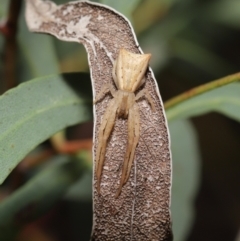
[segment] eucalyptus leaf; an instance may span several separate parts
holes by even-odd
[[[65,196],[65,199],[79,202],[80,201],[88,201],[92,200],[92,172],[85,172],[82,178],[80,179],[71,186]]]
[[[14,235],[13,230],[16,232],[25,222],[29,222],[36,219],[48,210],[68,189],[75,181],[79,179],[88,167],[86,159],[86,156],[83,152],[79,158],[70,158],[66,156],[58,156],[42,171],[11,195],[0,202],[0,240],[14,240],[9,238]],[[18,220],[16,223],[16,217]]]
[[[0,7],[0,18],[8,16],[7,15],[7,14],[9,2],[8,0],[1,0]]]
[[[88,74],[67,74],[63,75],[55,75],[39,78],[25,83],[7,92],[0,97],[0,110],[1,114],[0,125],[0,182],[2,183],[7,176],[18,163],[34,148],[39,144],[57,132],[68,126],[91,119],[92,115],[92,101],[90,79]]]
[[[200,115],[205,114],[212,111],[215,111],[223,114],[240,122],[240,83],[231,83],[233,84],[226,85],[222,87],[217,88],[194,97],[180,103],[172,107],[167,110],[167,117],[169,121],[180,119],[184,119]]]
[[[225,59],[220,57],[220,56],[209,49],[203,44],[198,44],[188,40],[186,39],[176,38],[172,41],[173,49],[173,57],[183,60],[200,69],[210,74],[215,75],[218,73],[224,75],[227,71],[228,70],[234,71],[234,69]]]
[[[25,81],[25,80],[43,76],[59,73],[58,61],[55,50],[54,41],[52,37],[47,35],[41,35],[30,33],[26,26],[26,23],[24,17],[24,11],[22,11],[20,18],[20,23],[18,37],[18,43],[20,52],[20,56],[19,67],[18,65],[20,75],[18,77],[21,82]]]
[[[172,240],[169,205],[170,201],[171,171],[170,165],[171,159],[167,126],[162,102],[158,94],[156,81],[150,69],[146,73],[146,82],[144,86],[145,93],[151,93],[153,106],[157,109],[153,114],[145,102],[139,102],[138,104],[141,115],[140,121],[143,139],[147,142],[142,141],[136,142],[138,139],[137,134],[133,141],[133,148],[131,158],[135,148],[134,144],[138,144],[135,155],[138,165],[131,164],[131,160],[123,157],[125,148],[132,148],[130,131],[138,125],[138,110],[134,106],[135,124],[127,130],[127,120],[118,120],[118,112],[112,112],[107,106],[113,105],[116,110],[121,108],[117,99],[106,97],[95,105],[94,140],[94,153],[98,152],[98,147],[102,148],[101,159],[95,159],[94,172],[101,170],[101,164],[97,165],[99,161],[105,165],[102,171],[101,192],[99,187],[100,179],[95,174],[93,184],[94,222],[91,240],[105,240],[107,235],[108,239],[134,239],[138,240],[153,239]],[[52,34],[60,40],[83,43],[88,52],[94,93],[102,93],[104,84],[112,83],[112,65],[119,55],[119,49],[123,48],[135,54],[140,54],[141,50],[137,42],[132,28],[127,20],[120,14],[113,10],[89,1],[70,2],[59,6],[50,1],[34,0],[26,0],[26,20],[30,31]],[[127,165],[129,178],[122,189],[120,184],[121,195],[116,198],[119,180],[126,180],[121,178],[121,172],[114,172],[117,160],[124,160]],[[111,143],[105,151],[105,143],[101,146],[101,132],[105,127],[101,120],[103,115],[111,131]],[[157,221],[158,225],[149,227],[149,220]],[[106,131],[103,136],[104,141],[110,138]],[[148,203],[142,203],[142,197],[147,197]],[[129,220],[129,225],[125,225],[121,220]],[[128,133],[128,142],[124,133]],[[124,204],[119,208],[119,202]],[[146,167],[146,162],[151,160]],[[144,218],[141,213],[145,213]],[[129,171],[131,167],[133,171]]]
[[[200,152],[198,143],[196,133],[190,121],[184,120],[170,122],[169,126],[170,130],[171,142],[171,147],[173,159],[173,175],[172,196],[171,209],[173,225],[173,233],[176,241],[182,241],[186,240],[188,234],[191,229],[191,225],[194,219],[194,211],[193,202],[195,197],[198,190],[200,178]]]
[[[130,19],[131,19],[131,15],[133,11],[141,1],[142,0],[130,0],[132,1],[126,0],[117,1],[107,0],[100,0],[99,2],[106,5],[110,6],[123,14]]]
[[[220,0],[215,2],[214,1],[210,4],[206,10],[205,15],[207,17],[222,24],[239,29],[240,27],[240,1],[232,0],[227,0],[229,1],[224,0]]]

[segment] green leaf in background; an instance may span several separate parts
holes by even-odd
[[[24,15],[24,11],[22,11],[19,23],[20,23],[18,37],[18,42],[20,53],[20,59],[18,65],[20,76],[18,76],[20,82],[30,79],[42,76],[59,73],[58,59],[56,55],[54,43],[54,39],[52,36],[40,34],[31,33],[27,28],[25,21]]]
[[[92,199],[92,172],[85,172],[82,177],[81,179],[80,179],[71,186],[68,190],[65,196],[65,199],[73,201],[73,200],[78,202],[79,201],[91,201]]]
[[[26,223],[36,219],[47,211],[62,196],[75,181],[82,177],[83,173],[89,168],[88,161],[89,161],[86,153],[82,152],[77,158],[70,158],[66,156],[55,157],[56,160],[54,160],[38,174],[11,195],[0,202],[0,240],[15,240],[14,237],[18,231],[18,229]]]
[[[150,27],[150,28],[155,24],[162,20],[170,11],[171,7],[179,0],[161,0],[157,1],[153,0],[148,0],[150,1],[141,1],[141,2],[133,12],[133,15],[134,29],[137,34],[146,30]]]
[[[173,227],[174,241],[185,241],[190,230],[192,226],[194,218],[194,209],[193,202],[198,191],[199,184],[200,178],[200,152],[198,148],[197,136],[193,127],[189,121],[181,120],[177,121],[170,122],[169,128],[170,128],[171,143],[171,147],[173,160],[173,173],[172,196],[171,208],[172,216]]]
[[[141,1],[139,0],[123,0],[119,1],[107,0],[100,0],[99,2],[103,4],[107,5],[115,9],[123,14],[129,19],[131,20],[131,16],[133,11]]]
[[[0,7],[0,18],[5,17],[7,16],[9,1],[7,0],[1,0]]]
[[[167,117],[168,121],[180,119],[184,119],[200,115],[205,114],[212,111],[215,111],[223,114],[240,122],[240,83],[231,83],[233,84],[226,85],[212,90],[184,101],[172,107],[167,110]]]
[[[226,70],[230,70],[230,72],[234,72],[234,70],[233,66],[229,63],[223,58],[222,58],[217,54],[214,53],[211,49],[207,48],[207,46],[185,39],[178,38],[176,37],[172,42],[173,49],[172,47],[173,54],[172,52],[172,57],[177,58],[186,62],[193,66],[194,66],[205,72],[210,74],[214,76],[217,73],[221,74],[219,75],[223,75],[228,71]]]
[[[240,7],[240,1],[238,0],[219,0],[215,2],[214,1],[210,4],[206,10],[205,15],[205,17],[207,17],[222,24],[224,24],[235,28],[240,29],[240,15],[239,11]]]
[[[91,84],[89,74],[74,74],[56,75],[39,78],[25,83],[7,92],[0,97],[0,111],[1,115],[0,124],[0,183],[2,183],[7,176],[18,163],[34,148],[39,144],[57,132],[68,126],[91,119],[92,115],[92,103]]]
[[[140,36],[139,41],[141,48],[147,52],[153,53],[151,64],[151,66],[154,70],[159,72],[169,61],[174,53],[170,44],[172,39],[174,40],[177,36],[187,29],[192,21],[195,13],[190,11],[183,13],[181,8],[175,8],[174,11],[170,11],[162,21],[157,24],[150,26],[150,28],[143,32]]]

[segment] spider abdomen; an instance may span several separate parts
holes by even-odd
[[[152,54],[136,54],[129,52],[128,51],[124,49],[120,49],[119,55],[114,66],[113,71],[114,80],[118,90],[121,90],[129,92],[135,92],[145,81],[144,75],[145,75],[149,62],[151,55]]]

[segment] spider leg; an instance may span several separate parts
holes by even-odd
[[[122,187],[127,181],[129,177],[131,170],[132,164],[134,159],[135,153],[136,148],[139,140],[140,132],[140,119],[138,105],[134,103],[133,107],[130,108],[128,118],[128,138],[127,149],[124,160],[121,177],[120,184],[116,197],[120,195]]]
[[[144,89],[140,91],[139,91],[135,98],[135,101],[139,100],[139,99],[144,97],[148,102],[150,105],[153,112],[154,112],[156,111],[153,100],[149,93],[149,92]]]
[[[123,184],[125,184],[127,181],[129,177],[131,171],[131,167],[133,162],[136,148],[139,141],[140,135],[140,121],[139,108],[136,102],[133,107],[134,109],[133,108],[134,130],[134,138],[133,143],[132,150],[130,158],[130,161],[128,163],[127,173]]]
[[[113,86],[109,83],[104,85],[103,86],[100,91],[96,96],[95,100],[94,100],[93,104],[95,104],[101,100],[109,91],[114,98],[116,91]]]
[[[105,114],[104,114],[100,128],[99,127],[98,144],[96,154],[96,170],[97,184],[97,188],[99,194],[100,192],[100,181],[104,162],[106,150],[107,142],[112,130],[114,125],[117,112],[118,105],[116,104],[114,98],[110,103],[106,110]]]
[[[115,83],[117,83],[116,69],[116,60],[113,64],[112,75],[113,78]]]

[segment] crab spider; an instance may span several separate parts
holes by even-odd
[[[98,144],[96,152],[96,167],[97,189],[98,193],[100,193],[100,184],[107,144],[110,135],[114,126],[115,120],[117,117],[128,118],[128,137],[127,146],[122,169],[120,184],[116,197],[120,195],[122,187],[128,180],[134,158],[135,151],[140,137],[140,121],[139,108],[136,101],[145,96],[151,107],[152,111],[156,111],[155,110],[152,98],[146,90],[141,90],[135,95],[135,91],[139,89],[145,82],[145,74],[150,60],[151,54],[134,54],[124,49],[120,49],[119,54],[114,64],[112,74],[117,90],[114,89],[112,85],[108,84],[103,87],[97,95],[94,103],[99,102],[109,91],[113,97],[108,106],[103,116],[98,135]]]

